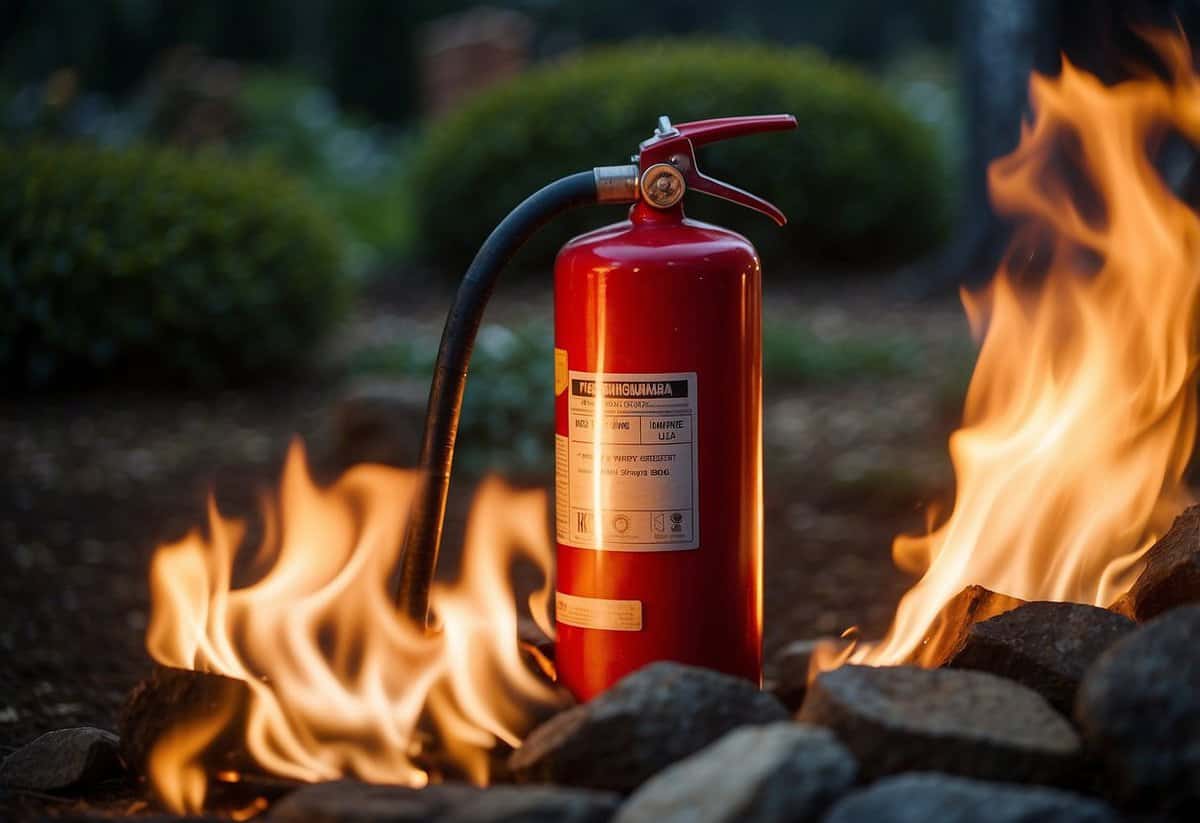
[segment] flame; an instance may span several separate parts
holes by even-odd
[[[985,292],[962,295],[972,328],[982,343],[966,400],[963,425],[949,440],[958,485],[955,506],[944,524],[924,536],[899,536],[892,550],[898,566],[925,574],[902,600],[889,633],[880,643],[858,647],[854,661],[886,665],[912,659],[947,601],[970,583],[1025,600],[1072,601],[1106,606],[1130,586],[1141,556],[1189,499],[1181,477],[1192,452],[1195,427],[1196,304],[1200,222],[1192,209],[1175,197],[1152,165],[1151,153],[1169,130],[1200,142],[1200,89],[1185,41],[1173,35],[1149,34],[1171,78],[1142,77],[1109,87],[1065,61],[1059,77],[1032,76],[1033,122],[1024,124],[1018,149],[989,168],[989,187],[998,210],[1019,220],[1006,260]]]
[[[545,585],[530,597],[531,614],[544,631],[552,629],[548,614],[551,549],[546,529],[546,499],[542,491],[515,491],[496,479],[483,481],[471,510],[460,582],[435,585],[430,597],[437,631],[425,632],[398,612],[388,591],[417,479],[417,473],[373,465],[354,466],[329,488],[318,488],[309,476],[302,445],[294,441],[284,466],[278,507],[267,506],[263,541],[255,560],[270,566],[252,585],[233,587],[234,558],[246,532],[243,524],[223,517],[210,499],[207,540],[197,532],[157,550],[151,563],[152,614],[146,637],[151,657],[166,665],[216,673],[243,681],[251,692],[240,733],[248,752],[268,772],[304,781],[327,780],[349,775],[371,782],[424,785],[431,775],[417,763],[422,746],[417,723],[428,715],[439,735],[440,753],[477,784],[488,781],[488,752],[501,742],[515,747],[539,715],[562,703],[561,693],[523,662],[518,641],[516,600],[507,576],[514,561],[523,556],[541,569]],[[208,777],[200,761],[206,746],[234,720],[228,706],[210,716],[178,724],[156,742],[147,769],[158,796],[176,812],[201,809]]]

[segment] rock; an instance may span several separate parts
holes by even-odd
[[[797,719],[829,727],[857,757],[862,775],[869,780],[901,772],[927,770],[987,779],[1061,784],[1073,781],[1080,756],[1080,742],[1071,725],[1038,694],[1018,684],[983,672],[951,669],[928,670],[915,667],[877,667],[850,665],[820,674],[813,683]]]
[[[1108,606],[1108,610],[1119,615],[1131,620],[1136,620],[1134,603],[1130,594],[1126,592]]]
[[[946,665],[950,667],[984,671],[1016,681],[1039,693],[1058,710],[1069,717],[1072,713],[1077,689],[1088,667],[1112,644],[1135,629],[1135,624],[1127,618],[1102,608],[1074,603],[1033,602],[971,626],[963,641]]]
[[[474,798],[455,807],[438,819],[439,823],[604,823],[612,818],[621,802],[621,796],[612,792],[537,786],[497,786],[478,793]]]
[[[983,782],[938,774],[908,774],[887,779],[849,795],[837,803],[825,818],[824,823],[992,823],[1036,823],[1041,820],[1059,823],[1117,823],[1119,817],[1100,801],[1056,789]]]
[[[1170,612],[1144,625],[1112,646],[1087,672],[1077,698],[1075,717],[1090,750],[1094,752],[1105,775],[1106,791],[1118,804],[1171,813],[1200,807],[1200,649],[1200,606],[1186,606]]]
[[[48,732],[8,755],[0,765],[0,785],[12,788],[48,792],[85,788],[99,782],[124,775],[124,768],[119,755],[119,738],[111,732],[91,727],[79,727]]]
[[[291,794],[272,807],[268,820],[302,823],[417,823],[432,821],[439,823],[543,823],[605,823],[619,806],[620,796],[611,793],[544,787],[500,786],[486,789],[460,784],[435,785],[420,789],[397,786],[372,785],[346,780],[308,786]]]
[[[639,788],[619,811],[615,823],[800,823],[817,820],[829,805],[852,787],[858,770],[855,760],[827,729],[792,723],[778,723],[734,730],[712,745],[662,771]]]
[[[1200,601],[1200,506],[1192,506],[1179,515],[1165,535],[1146,552],[1142,571],[1128,592],[1109,608],[1140,622],[1145,622],[1178,606]]]
[[[414,432],[414,421],[418,426],[424,412],[429,392],[428,382],[371,380],[353,384],[336,403],[331,415],[333,447],[337,462],[344,467],[364,462],[406,467],[413,465],[417,456],[414,450],[419,444],[419,429]]]
[[[420,789],[398,786],[372,785],[349,780],[311,784],[288,795],[271,807],[267,820],[301,823],[408,823],[421,823],[438,819],[456,805],[473,800],[482,790],[463,784],[435,785]]]
[[[776,698],[761,692],[744,680],[704,669],[662,661],[645,667],[619,681],[614,687],[589,702],[564,711],[535,729],[510,759],[510,766],[517,780],[629,792],[666,767],[702,749],[736,727],[786,720],[789,714]]]
[[[187,721],[216,715],[224,706],[232,706],[231,719],[223,733],[207,747],[204,763],[211,770],[255,771],[257,764],[244,746],[241,735],[243,715],[250,698],[250,688],[242,681],[214,674],[170,667],[160,666],[133,688],[119,714],[121,754],[127,766],[136,774],[144,774],[146,762],[155,743],[169,730]]]
[[[981,586],[972,585],[965,588],[944,605],[930,627],[921,643],[906,662],[928,668],[935,668],[944,665],[963,642],[972,625],[1012,610],[1024,603],[1021,599],[993,592]]]
[[[827,654],[834,657],[847,648],[850,642],[839,638],[819,638],[814,640],[804,640],[794,641],[784,646],[769,659],[764,667],[764,690],[775,696],[791,712],[798,710],[802,703],[807,690],[810,668],[814,655]]]

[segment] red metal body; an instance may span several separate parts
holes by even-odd
[[[560,679],[580,700],[587,700],[630,672],[654,660],[673,660],[723,671],[758,683],[761,675],[762,608],[761,274],[757,254],[745,237],[721,228],[685,219],[679,205],[660,211],[641,201],[632,208],[630,220],[575,238],[560,252],[555,269],[556,412],[559,480],[557,566],[558,611],[557,667]],[[670,544],[632,551],[606,542],[634,518],[659,517],[659,527],[670,528],[670,513],[620,512],[605,502],[618,480],[605,473],[607,447],[572,439],[572,401],[577,374],[646,375],[651,388],[671,381],[661,375],[693,374],[688,412],[678,428],[694,439],[693,464],[684,467],[687,446],[675,447],[677,490],[685,490],[682,472],[687,469],[694,484],[693,511],[680,516],[684,533],[692,525],[694,548],[674,549]],[[647,438],[623,450],[638,459],[657,459],[650,438],[668,436],[656,428],[674,424],[668,415],[634,422],[618,434],[632,444],[639,428]],[[597,524],[599,547],[580,548],[564,519]],[[568,483],[592,482],[592,521],[574,506]],[[577,428],[605,429],[618,412],[597,411],[592,422],[575,419]],[[583,611],[565,621],[564,593]],[[637,494],[659,488],[657,480],[638,480]],[[564,368],[573,377],[564,388]]]

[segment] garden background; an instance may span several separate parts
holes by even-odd
[[[774,200],[791,218],[784,230],[726,203],[689,198],[688,213],[746,232],[762,252],[765,285],[767,649],[858,625],[867,636],[882,633],[907,582],[889,559],[892,535],[922,528],[926,504],[949,499],[952,481],[944,438],[957,422],[974,351],[953,288],[987,254],[992,224],[980,183],[986,161],[1015,143],[1028,70],[1045,51],[1046,10],[1019,3],[998,19],[983,0],[819,2],[508,2],[481,8],[458,2],[363,0],[40,0],[0,2],[0,552],[7,567],[0,591],[0,755],[52,726],[103,725],[145,667],[146,569],[153,547],[201,523],[210,488],[222,510],[254,519],[259,495],[273,485],[292,433],[302,436],[320,479],[362,459],[413,466],[433,355],[455,282],[489,229],[525,195],[564,172],[622,162],[664,113],[676,120],[791,111],[800,129],[703,150],[706,172]],[[484,320],[467,392],[442,573],[452,574],[467,500],[486,471],[549,488],[552,471],[552,367],[550,271],[554,250],[574,233],[623,218],[620,207],[582,211],[547,228],[506,274]]]

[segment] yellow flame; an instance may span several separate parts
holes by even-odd
[[[957,481],[957,500],[948,521],[925,536],[896,538],[894,552],[898,565],[925,573],[902,601],[888,636],[880,644],[858,647],[854,661],[884,664],[907,660],[931,628],[941,607],[964,587],[974,583],[1013,597],[1106,605],[1130,585],[1139,558],[1189,498],[1181,478],[1192,451],[1196,421],[1194,379],[1200,222],[1193,210],[1174,196],[1152,165],[1150,154],[1168,128],[1200,141],[1200,89],[1183,39],[1157,34],[1151,38],[1171,72],[1171,82],[1147,76],[1109,87],[1067,63],[1057,78],[1033,76],[1030,91],[1036,118],[1024,127],[1019,147],[988,170],[992,196],[999,210],[1020,220],[1007,259],[990,287],[978,296],[963,294],[969,319],[983,342],[967,396],[963,425],[949,440]],[[1021,285],[1041,265],[1046,271],[1039,285]]]
[[[246,806],[241,808],[232,810],[229,816],[235,821],[246,821],[252,819],[268,809],[269,803],[265,797],[258,796]]]
[[[413,761],[419,749],[417,724],[427,711],[442,737],[440,749],[477,784],[488,780],[488,751],[500,741],[516,746],[539,714],[560,702],[561,694],[523,663],[518,640],[514,593],[508,579],[511,564],[521,556],[539,567],[546,584],[529,599],[536,622],[547,629],[551,548],[546,530],[546,499],[542,491],[515,491],[496,479],[482,483],[471,511],[460,582],[434,586],[430,604],[439,628],[428,634],[399,614],[388,590],[416,483],[416,473],[369,464],[353,467],[329,488],[319,488],[310,478],[299,442],[288,451],[277,507],[270,507],[256,562],[270,561],[269,569],[251,586],[231,587],[232,564],[245,532],[241,524],[223,517],[210,500],[207,540],[197,533],[158,549],[151,564],[152,614],[147,634],[147,649],[160,664],[214,672],[246,682],[251,694],[241,735],[249,752],[267,772],[310,782],[350,775],[371,782],[425,785],[429,775]],[[202,806],[207,777],[198,762],[206,745],[232,720],[230,712],[171,729],[158,743],[148,769],[157,794],[175,811],[196,811]]]
[[[147,768],[154,781],[156,792],[166,805],[179,812],[195,813],[201,811],[206,791],[207,777],[200,759],[207,746],[213,742],[234,714],[232,702],[218,706],[216,712],[210,716],[188,718],[170,727],[154,743],[147,758]],[[154,775],[170,775],[170,779],[162,782],[155,779]]]

